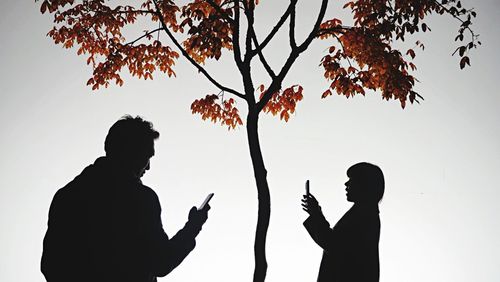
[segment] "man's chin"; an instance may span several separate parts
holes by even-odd
[[[143,171],[144,172],[139,172],[134,174],[135,177],[140,179],[141,178],[144,176],[145,172]]]

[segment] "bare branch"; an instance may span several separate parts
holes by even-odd
[[[293,5],[290,15],[290,24],[289,33],[290,45],[292,49],[295,49],[297,46],[295,36],[295,32],[296,14],[296,1],[291,1],[294,2]]]
[[[259,58],[266,71],[273,80],[276,76],[276,75],[270,66],[265,58],[259,45],[258,41],[253,24],[249,26],[249,30],[250,34],[249,34],[252,41],[255,46],[255,50],[259,50],[258,52]],[[254,56],[252,55],[249,57],[251,58]],[[245,8],[246,7],[248,6],[244,4]]]
[[[237,91],[222,85],[213,78],[210,75],[203,67],[194,60],[180,44],[167,27],[163,16],[156,0],[153,1],[156,7],[158,16],[163,29],[172,41],[181,52],[186,59],[197,68],[199,72],[200,72],[211,82],[217,87],[222,90],[230,93],[236,95],[236,96],[246,100],[245,95],[244,95]]]
[[[271,78],[272,79],[274,80],[276,78],[276,74],[275,73],[270,66],[264,56],[262,50],[259,45],[255,32],[255,31],[252,27],[252,39],[256,49],[254,50],[258,50],[258,55],[261,62],[267,72]]]
[[[318,17],[311,32],[306,39],[301,45],[296,48],[293,48],[287,60],[283,66],[277,77],[274,79],[261,100],[258,102],[256,107],[257,111],[261,111],[267,103],[271,98],[273,94],[281,89],[283,80],[293,64],[301,53],[306,50],[311,42],[315,38],[325,14],[328,3],[328,0],[322,0],[322,2]],[[292,0],[293,4],[294,0]]]
[[[244,4],[245,9],[245,13],[247,20],[248,27],[247,28],[246,38],[245,45],[245,50],[246,48],[244,59],[245,63],[249,64],[252,58],[252,57],[256,55],[257,54],[252,51],[252,32],[255,18],[254,17],[254,8],[255,8],[253,0],[250,0],[248,4],[249,5]],[[246,1],[247,0],[243,1],[245,3]]]
[[[234,4],[234,19],[232,27],[233,27],[233,35],[232,39],[234,54],[234,58],[237,65],[241,72],[242,59],[241,56],[240,38],[239,28],[240,30],[240,23],[239,25],[240,19],[239,0],[233,0]]]
[[[274,36],[284,23],[290,14],[292,10],[293,7],[297,1],[298,0],[291,0],[290,4],[287,9],[278,22],[273,28],[266,38],[263,41],[260,45],[260,48],[254,50],[255,55],[256,54],[263,50],[272,39]]]
[[[322,3],[319,14],[317,18],[316,22],[311,32],[304,42],[299,46],[298,45],[298,49],[302,52],[307,49],[309,45],[312,41],[315,38],[325,14],[328,2],[328,0],[323,0]]]
[[[247,29],[245,37],[245,52],[242,64],[240,69],[242,76],[245,92],[247,95],[247,102],[249,107],[249,111],[253,111],[255,104],[255,100],[256,100],[254,95],[255,91],[253,84],[252,76],[251,71],[251,62],[253,57],[252,52],[252,37],[254,25],[254,11],[255,5],[254,0],[243,0],[241,2],[243,6],[245,15],[247,20]]]

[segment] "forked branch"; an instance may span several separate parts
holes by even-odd
[[[263,66],[271,78],[272,79],[274,80],[276,78],[276,74],[275,73],[265,58],[261,48],[260,48],[257,37],[256,36],[255,29],[254,31],[253,26],[251,32],[252,32],[251,36],[252,36],[253,43],[255,46],[255,50],[258,50],[258,55],[261,62]]]
[[[328,4],[328,0],[322,0],[322,2],[318,16],[312,30],[308,36],[301,45],[297,47],[292,49],[288,58],[276,78],[274,79],[262,98],[257,104],[257,110],[260,111],[262,110],[275,92],[280,90],[284,79],[291,67],[302,52],[306,50],[312,41],[316,36],[327,9]],[[290,5],[290,12],[292,12],[293,7]],[[291,4],[296,1],[292,0]]]
[[[279,30],[290,15],[291,12],[297,1],[298,0],[291,0],[289,5],[287,9],[281,17],[277,24],[276,24],[268,35],[262,42],[254,51],[253,49],[253,55],[257,54],[263,50],[272,39]]]

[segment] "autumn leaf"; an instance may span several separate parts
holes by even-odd
[[[415,53],[413,49],[409,49],[406,54],[410,55],[410,56],[413,60],[415,57]]]
[[[264,113],[270,113],[274,116],[280,114],[280,119],[286,122],[289,120],[291,114],[295,113],[297,103],[303,99],[303,90],[302,86],[298,85],[294,85],[274,93],[263,109]],[[264,85],[260,85],[257,90],[260,92],[260,99],[262,99],[266,93],[267,90],[265,89]]]
[[[232,98],[222,101],[222,103],[217,103],[217,100],[219,100],[219,96],[214,94],[210,94],[203,98],[195,100],[191,105],[191,110],[193,114],[199,114],[203,120],[209,120],[215,123],[219,122],[220,124],[228,127],[228,130],[235,129],[238,125],[242,125],[243,123],[239,115],[238,109],[235,106],[234,108],[235,100]]]

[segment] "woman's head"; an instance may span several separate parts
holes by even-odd
[[[347,175],[350,179],[345,183],[347,194],[347,200],[351,202],[360,203],[377,203],[382,199],[384,192],[384,177],[381,169],[377,166],[366,162],[358,163],[350,167],[347,171]]]

